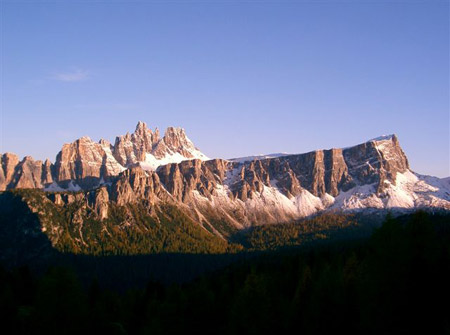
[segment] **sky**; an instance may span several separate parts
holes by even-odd
[[[384,134],[396,133],[413,170],[419,173],[445,177],[450,176],[449,19],[449,0],[364,1],[102,1],[9,1],[1,0],[1,103],[0,152],[14,152],[20,156],[31,155],[36,159],[55,158],[62,145],[85,135],[97,140],[104,138],[114,142],[115,136],[133,131],[139,120],[145,121],[150,128],[183,127],[196,146],[209,157],[227,158],[280,152],[297,153],[355,145]]]

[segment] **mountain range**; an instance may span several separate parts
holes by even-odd
[[[103,139],[96,143],[87,136],[68,144],[64,144],[54,163],[47,160],[43,162],[28,156],[20,160],[15,154],[7,153],[0,155],[0,190],[29,189],[42,189],[40,205],[32,201],[27,202],[34,212],[43,214],[42,204],[62,208],[74,203],[80,204],[78,216],[73,214],[68,220],[73,223],[89,214],[101,222],[115,213],[115,208],[136,204],[145,208],[146,213],[157,221],[165,206],[170,205],[211,234],[225,239],[235,232],[250,227],[265,224],[290,222],[319,213],[333,211],[409,210],[421,208],[450,210],[450,179],[419,175],[411,170],[406,156],[395,135],[382,136],[357,145],[341,149],[318,150],[302,154],[280,154],[255,156],[233,159],[209,159],[187,138],[184,129],[169,127],[161,138],[158,129],[151,131],[144,122],[139,122],[134,133],[116,137],[114,145]],[[132,224],[136,218],[131,214],[122,219],[122,225]]]

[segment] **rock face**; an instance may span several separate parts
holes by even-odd
[[[108,148],[99,143],[95,143],[88,137],[83,137],[70,144],[65,144],[57,156],[55,166],[55,178],[62,187],[67,188],[70,183],[74,181],[83,188],[91,188],[97,186],[100,180],[103,176],[113,175],[115,171],[120,172],[120,166],[116,164],[112,166],[103,163],[107,161],[107,152]]]
[[[145,160],[146,153],[151,153],[154,145],[159,141],[159,132],[157,128],[154,133],[149,129],[147,127],[145,123],[139,122],[134,133],[130,135],[129,133],[123,136],[116,137],[115,144],[113,148],[113,155],[117,162],[123,166],[129,166]]]
[[[385,179],[395,184],[395,179],[398,172],[402,173],[409,169],[409,164],[406,156],[400,146],[396,135],[380,137],[368,142],[345,150],[344,153],[345,161],[347,162],[350,173],[353,175],[355,180],[361,184],[378,183],[378,191],[382,191],[384,186],[382,181]]]
[[[225,236],[233,230],[264,223],[285,222],[326,210],[345,210],[430,207],[450,209],[450,180],[420,176],[410,171],[408,161],[395,135],[380,137],[352,147],[341,149],[319,150],[303,154],[230,160],[217,159],[209,160],[195,148],[181,128],[169,128],[161,139],[158,131],[149,130],[145,123],[140,122],[133,134],[117,137],[114,146],[104,140],[97,143],[86,137],[64,145],[53,166],[49,161],[35,161],[29,156],[20,161],[13,153],[1,155],[0,189],[23,188],[45,188],[50,191],[81,190],[85,192],[73,194],[52,193],[47,197],[60,206],[75,201],[83,201],[102,220],[108,217],[111,202],[121,206],[133,203],[143,203],[150,213],[162,203],[171,203],[209,230],[220,236]]]

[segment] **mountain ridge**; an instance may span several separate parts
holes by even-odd
[[[0,183],[4,189],[25,188],[39,188],[45,190],[46,198],[56,206],[66,206],[78,200],[101,221],[108,218],[114,206],[126,206],[130,204],[142,204],[151,217],[166,203],[176,207],[185,215],[211,233],[224,238],[236,231],[261,224],[291,222],[317,213],[337,210],[341,211],[396,210],[407,210],[419,208],[435,208],[450,209],[450,180],[418,175],[411,171],[408,160],[400,145],[396,135],[382,136],[354,146],[340,149],[317,150],[302,154],[293,154],[240,160],[206,159],[187,137],[183,129],[169,127],[162,139],[157,131],[150,131],[144,122],[139,122],[134,133],[117,137],[114,146],[101,139],[98,144],[85,137],[64,146],[53,166],[50,162],[35,161],[29,157],[20,162],[17,157],[6,154],[1,156]],[[66,191],[78,191],[74,196]]]
[[[164,137],[160,138],[159,129],[150,130],[145,122],[139,121],[133,134],[128,133],[116,137],[114,145],[102,138],[97,143],[88,136],[83,136],[70,143],[65,143],[57,156],[54,164],[49,159],[37,160],[30,156],[26,156],[21,160],[13,153],[7,152],[0,156],[0,190],[19,188],[41,188],[51,191],[74,191],[96,187],[107,181],[109,177],[116,176],[121,172],[128,168],[139,165],[146,170],[156,170],[159,166],[196,158],[203,160],[209,160],[207,156],[200,152],[187,137],[183,128],[167,127]],[[309,152],[296,154],[288,153],[264,154],[252,156],[225,159],[230,161],[243,163],[257,159],[302,155],[312,153],[319,150],[314,150]],[[396,138],[395,134],[379,136],[358,145],[374,141]],[[342,150],[355,147],[355,146],[342,148]],[[77,182],[82,184],[76,186]]]

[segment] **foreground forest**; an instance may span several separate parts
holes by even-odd
[[[411,215],[394,218],[388,216],[383,225],[368,239],[340,241],[308,248],[293,248],[261,253],[253,257],[237,260],[231,265],[182,284],[167,284],[151,281],[145,287],[121,291],[109,289],[93,277],[88,283],[80,280],[78,273],[68,267],[51,267],[43,274],[37,274],[24,267],[0,270],[0,313],[3,329],[11,329],[12,333],[35,334],[68,334],[91,333],[128,334],[166,334],[193,331],[199,334],[249,334],[274,333],[326,334],[332,332],[341,332],[347,334],[408,334],[413,333],[441,334],[450,332],[450,320],[447,306],[450,296],[450,221],[448,215],[435,215],[419,212]]]

